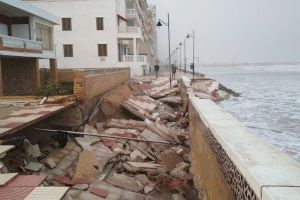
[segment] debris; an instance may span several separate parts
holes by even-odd
[[[96,154],[94,152],[88,151],[82,151],[80,155],[76,167],[75,173],[73,178],[75,179],[78,178],[88,178],[92,179],[95,178],[95,177],[98,172],[97,167],[98,169],[98,162],[96,158]]]
[[[29,162],[25,167],[25,169],[30,170],[36,172],[40,170],[43,166],[42,164],[34,162]]]
[[[72,189],[80,190],[85,191],[89,189],[89,185],[87,184],[77,184],[73,186],[72,185]]]
[[[62,184],[66,185],[71,186],[79,184],[91,184],[92,181],[88,178],[79,178],[71,179],[65,176],[59,175],[57,175],[53,177],[53,181],[54,180]]]
[[[18,173],[8,173],[4,174],[0,174],[0,186],[5,184],[15,177],[16,175],[17,177]]]
[[[145,185],[144,189],[144,193],[147,194],[152,191],[153,191],[155,187],[155,183],[151,181],[150,181],[146,184],[148,185]]]
[[[171,149],[169,149],[161,153],[161,159],[160,157],[161,161],[162,165],[163,165],[169,170],[171,170],[175,168],[177,164],[183,161],[180,155],[179,155],[174,151]]]
[[[144,161],[147,157],[146,155],[142,153],[138,150],[137,149],[133,151],[130,155],[131,162],[132,161]]]
[[[182,104],[182,100],[180,96],[167,96],[169,97],[165,97],[158,100],[161,101],[163,103],[164,103],[177,106]]]
[[[59,130],[41,129],[37,128],[35,129],[40,131],[47,132],[54,132],[65,133],[79,135],[84,135],[100,137],[107,138],[123,139],[130,140],[145,142],[157,143],[160,144],[175,145],[175,144],[170,142],[164,141],[149,140],[145,139],[133,138],[123,137],[111,135],[103,134],[96,134],[80,132],[70,131]]]
[[[47,97],[43,97],[43,98],[39,103],[40,105],[44,104],[47,99]]]
[[[91,193],[97,196],[104,198],[106,198],[106,197],[108,193],[108,191],[98,188],[94,187],[90,190]]]
[[[134,167],[139,168],[153,169],[157,169],[157,168],[161,167],[161,165],[153,163],[147,162],[127,162],[128,164]]]
[[[140,118],[144,120],[148,118],[149,119],[151,118],[151,114],[150,114],[156,107],[159,103],[159,102],[153,99],[148,96],[132,96],[126,100],[122,103],[122,106],[133,114]]]
[[[44,161],[44,164],[48,167],[52,169],[56,167],[57,164],[56,163],[53,159],[53,158],[50,157],[48,158]]]
[[[136,174],[134,178],[143,185],[145,186],[149,181],[149,180],[146,175],[142,174],[138,174],[137,176]]]
[[[105,127],[110,128],[114,128],[131,129],[136,129],[140,131],[143,131],[145,129],[146,125],[144,121],[131,120],[117,119],[110,119],[105,125]]]
[[[117,186],[134,192],[138,192],[142,190],[143,190],[143,186],[137,182],[136,182],[134,178],[127,176],[123,174],[120,174],[114,173],[112,176],[108,177],[106,181],[111,184]]]

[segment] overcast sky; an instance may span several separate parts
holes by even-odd
[[[196,30],[196,57],[199,57],[201,63],[208,63],[219,62],[223,63],[240,62],[265,62],[288,61],[300,61],[300,0],[148,0],[148,2],[157,6],[157,17],[167,21],[167,12],[170,12],[171,38],[172,50],[182,41],[187,32],[191,32],[194,27]],[[168,51],[167,47],[167,27],[162,27],[158,29],[158,51],[160,60],[166,60]],[[191,58],[192,40],[189,40],[187,46],[189,61]]]

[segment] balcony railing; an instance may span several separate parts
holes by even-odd
[[[132,55],[124,55],[123,58],[123,62],[134,62],[134,56]]]
[[[19,38],[9,36],[1,35],[0,36],[0,50],[15,51],[20,52],[27,52],[38,53],[42,53],[42,43],[40,42],[30,40]]]
[[[137,58],[137,62],[141,63],[145,63],[147,60],[147,56],[143,55],[138,55]]]
[[[126,17],[135,17],[136,15],[136,10],[134,9],[126,9]]]
[[[140,28],[138,27],[132,26],[128,26],[126,27],[119,27],[119,33],[140,33]]]
[[[138,55],[136,56],[136,60],[134,60],[135,56],[133,55],[123,55],[123,60],[121,61],[126,62],[131,62],[146,63],[147,61],[147,56],[145,55]]]

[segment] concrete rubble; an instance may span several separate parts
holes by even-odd
[[[29,145],[28,154],[33,158],[28,160],[26,167],[20,167],[25,174],[32,174],[46,176],[41,184],[48,187],[70,187],[62,199],[66,200],[109,199],[200,199],[193,184],[192,176],[189,172],[191,160],[189,142],[188,114],[183,107],[183,100],[180,96],[177,81],[172,81],[172,88],[167,78],[160,78],[155,80],[132,79],[129,85],[132,91],[132,95],[122,100],[121,105],[126,114],[123,118],[118,115],[103,119],[98,119],[89,124],[85,124],[80,135],[68,134],[66,144],[60,147],[56,140],[49,140],[43,145]],[[213,96],[219,87],[211,80],[194,80],[191,85],[196,95],[200,95],[204,98],[209,98],[219,101],[220,97]],[[56,135],[66,135],[66,133],[57,132]]]

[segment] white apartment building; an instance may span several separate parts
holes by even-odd
[[[54,27],[56,56],[58,68],[97,68],[120,67],[131,67],[131,75],[140,75],[148,71],[149,66],[153,64],[156,57],[155,47],[156,39],[155,33],[153,30],[153,14],[151,14],[153,9],[149,7],[146,0],[47,0],[28,0],[26,1],[49,12],[61,18],[61,24]]]
[[[55,68],[56,61],[55,58],[53,30],[53,25],[60,23],[60,19],[41,9],[19,0],[0,0],[0,96],[15,95],[33,95],[40,86],[40,80],[39,61],[43,60],[47,61],[51,68]]]

